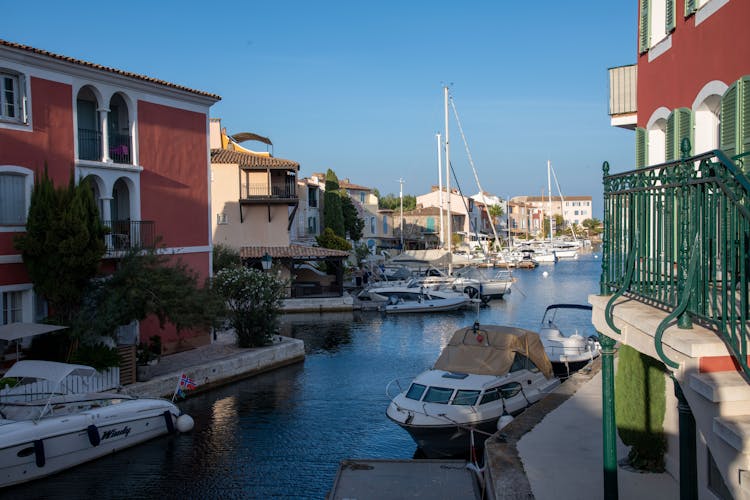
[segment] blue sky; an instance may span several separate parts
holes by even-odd
[[[385,0],[378,2],[334,1],[157,2],[136,0],[127,2],[35,2],[33,14],[22,2],[6,2],[2,9],[3,27],[0,38],[222,95],[210,112],[232,133],[249,131],[272,138],[275,156],[300,162],[300,177],[332,168],[340,178],[396,195],[402,177],[406,194],[422,194],[437,182],[436,132],[443,131],[443,84],[449,85],[483,189],[499,196],[541,195],[547,184],[546,161],[551,160],[564,196],[593,195],[595,216],[601,218],[601,164],[607,159],[615,172],[633,168],[633,132],[609,126],[607,68],[636,62],[637,1],[525,2],[479,1],[462,2]],[[478,192],[455,120],[451,117],[451,160],[465,195]],[[265,151],[264,144],[248,142],[246,146]]]

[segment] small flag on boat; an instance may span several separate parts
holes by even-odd
[[[184,399],[186,397],[185,392],[187,390],[192,390],[196,388],[197,384],[193,380],[183,373],[178,380],[178,383],[172,398],[173,402],[177,396],[179,396]]]

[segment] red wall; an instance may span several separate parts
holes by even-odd
[[[717,80],[729,85],[741,77],[750,73],[750,31],[747,26],[750,15],[750,3],[746,0],[731,0],[699,25],[695,26],[695,14],[685,19],[682,14],[684,10],[684,0],[678,0],[675,7],[676,15],[676,27],[672,34],[672,47],[652,61],[648,63],[648,52],[638,57],[638,127],[645,127],[655,110],[663,106],[671,110],[680,107],[691,107],[700,90],[710,81]]]
[[[33,77],[30,79],[31,91],[31,107],[33,128],[32,132],[0,128],[0,165],[12,165],[31,169],[37,177],[43,170],[46,162],[50,176],[57,185],[67,183],[74,165],[74,151],[72,103],[72,89],[70,85]],[[0,285],[28,283],[29,278],[22,264],[0,264]],[[12,232],[0,232],[0,255],[19,255],[13,244],[13,239],[20,233]]]
[[[164,238],[162,242],[168,247],[207,246],[209,241],[208,200],[207,115],[173,108],[147,102],[139,101],[138,106],[140,162],[143,167],[141,175],[141,220],[156,220],[156,233]]]

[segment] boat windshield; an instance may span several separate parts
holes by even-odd
[[[453,400],[452,405],[466,405],[471,406],[475,405],[479,396],[480,391],[476,390],[458,390]]]
[[[420,384],[412,383],[410,387],[405,396],[407,398],[415,400],[420,400],[425,391],[426,386]]]
[[[427,392],[424,398],[424,402],[430,403],[434,403],[447,404],[450,400],[451,396],[454,390],[450,388],[430,387]]]

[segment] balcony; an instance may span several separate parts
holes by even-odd
[[[267,203],[296,204],[298,200],[295,187],[287,184],[275,184],[269,185],[265,183],[242,183],[241,190],[240,203],[247,203],[258,202]]]
[[[110,228],[111,232],[105,236],[107,251],[107,255],[117,255],[128,251],[132,248],[147,248],[152,249],[156,247],[156,238],[155,225],[154,221],[115,220],[113,221],[103,221],[104,225]]]
[[[109,133],[109,155],[113,162],[123,164],[131,164],[131,138],[129,134],[113,133]]]
[[[78,153],[79,159],[86,160],[101,161],[102,157],[102,150],[101,146],[102,142],[101,132],[97,130],[78,128]]]
[[[637,118],[637,65],[628,65],[609,69],[609,114],[611,118],[611,126],[632,129],[636,128]]]

